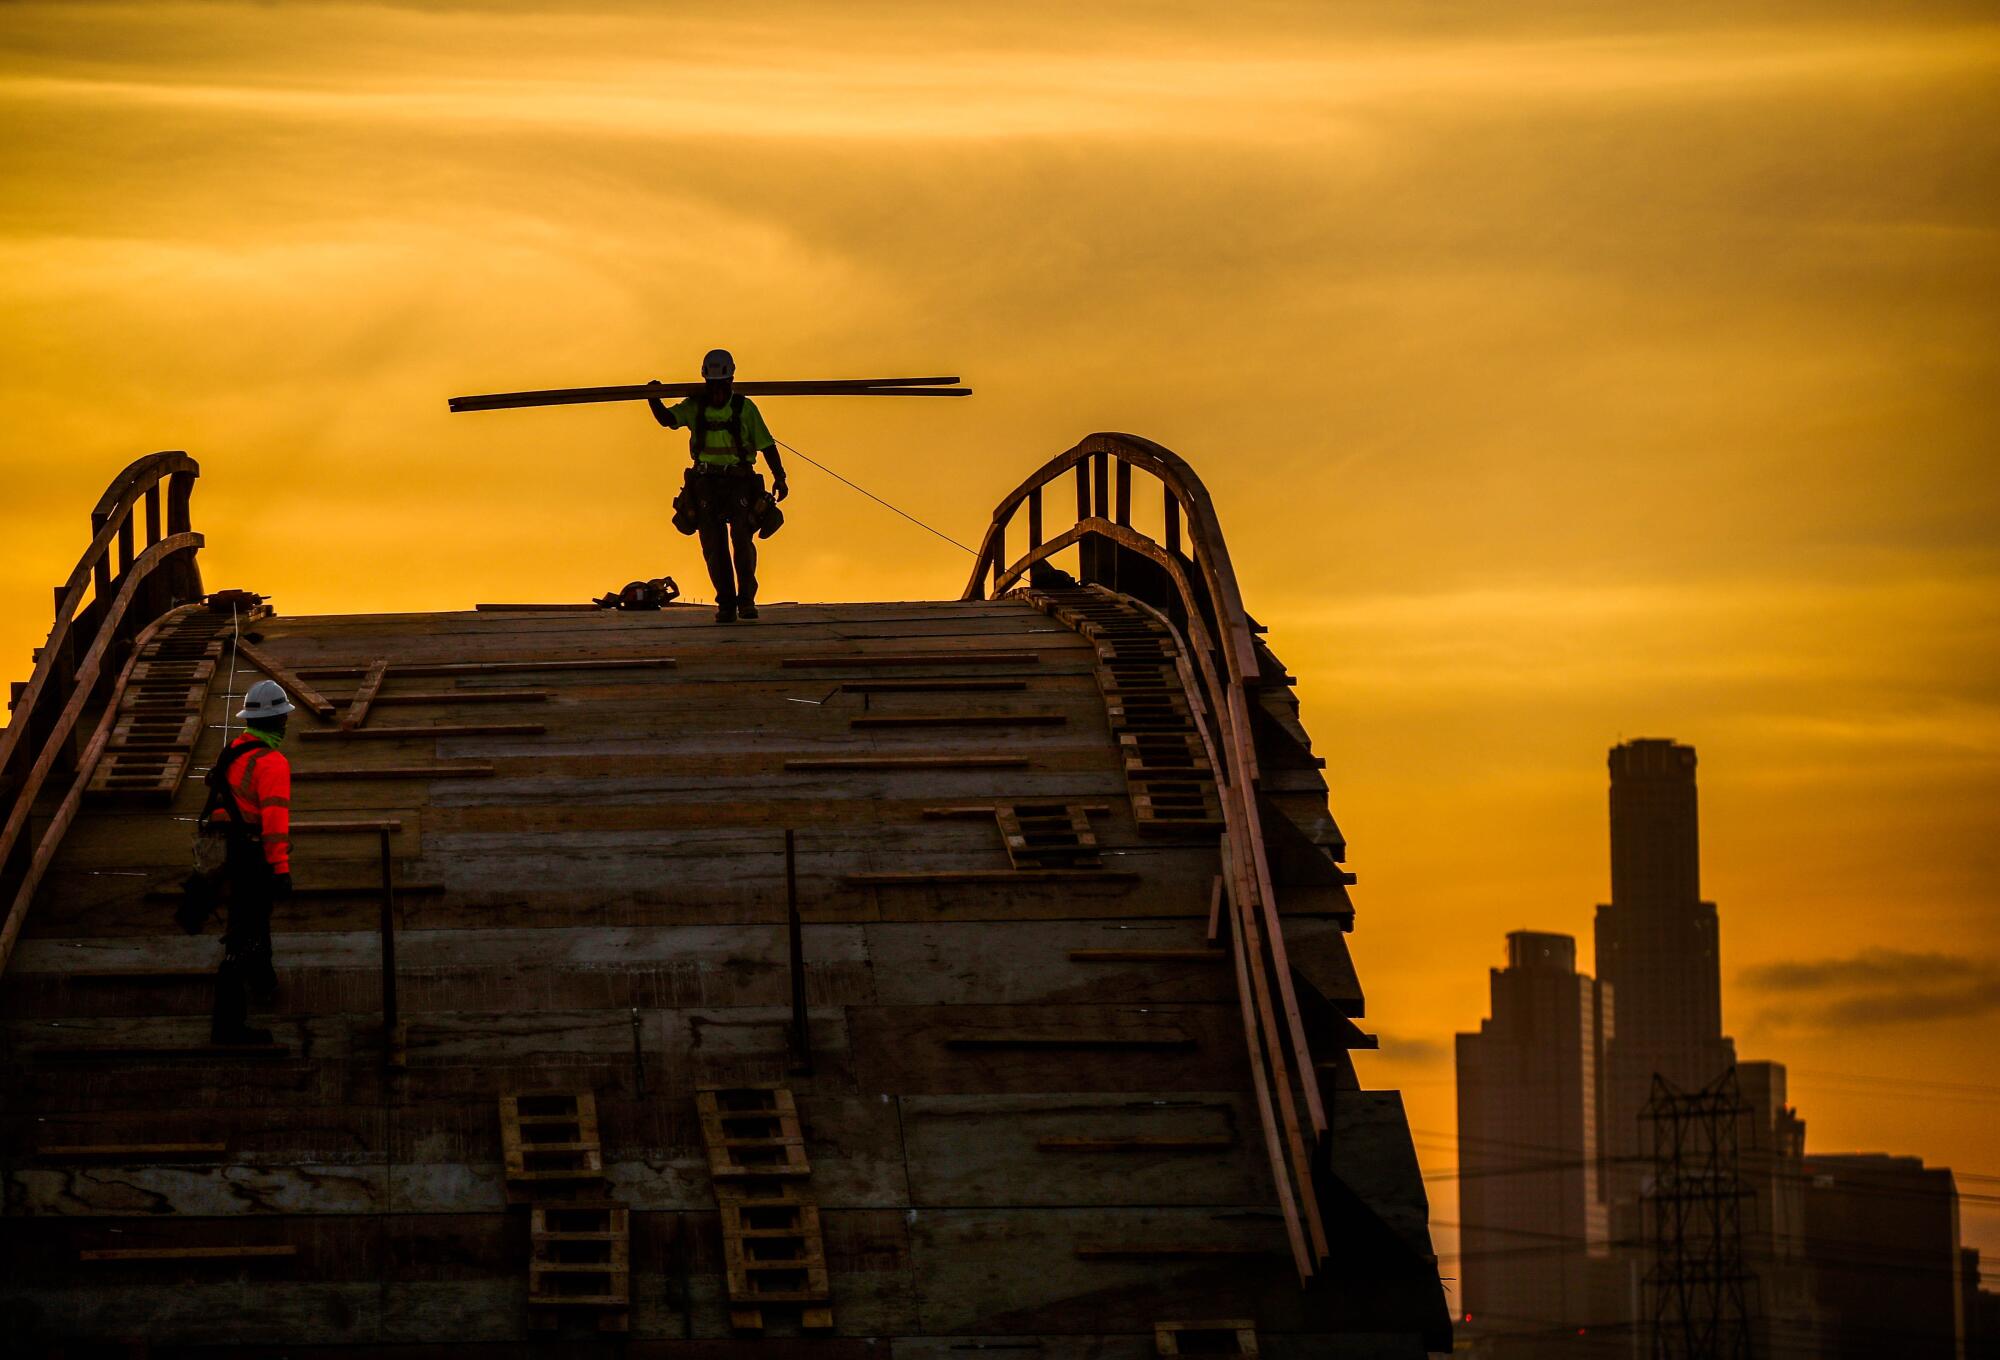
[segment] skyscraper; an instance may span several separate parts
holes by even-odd
[[[1543,1355],[1582,1349],[1571,1339],[1598,1320],[1595,1281],[1608,1256],[1606,1209],[1597,1148],[1604,1034],[1610,1023],[1610,1002],[1599,982],[1577,973],[1575,940],[1566,935],[1519,931],[1507,936],[1507,967],[1490,971],[1492,1017],[1477,1032],[1456,1036],[1460,1162],[1461,1314],[1478,1334],[1502,1340],[1510,1334],[1532,1338],[1531,1353]]]
[[[1722,1033],[1717,908],[1701,899],[1695,750],[1670,740],[1639,739],[1613,747],[1610,753],[1611,903],[1598,906],[1595,924],[1597,973],[1617,998],[1617,1030],[1608,1047],[1604,1139],[1606,1154],[1620,1171],[1611,1178],[1614,1198],[1622,1201],[1637,1193],[1637,1158],[1648,1144],[1639,1120],[1655,1073],[1682,1090],[1696,1090],[1735,1062],[1734,1043]]]

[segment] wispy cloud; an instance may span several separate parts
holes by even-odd
[[[1832,1028],[1859,1023],[1889,1023],[1969,1018],[2000,1010],[2000,959],[1968,957],[1940,952],[1917,952],[1875,947],[1846,957],[1771,963],[1744,970],[1739,981],[1770,1000],[1763,1021],[1775,1025]]]

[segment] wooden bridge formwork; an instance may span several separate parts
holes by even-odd
[[[995,1348],[1069,1360],[1197,1353],[1408,1358],[1451,1345],[1421,1180],[1398,1095],[1359,1089],[1349,1052],[1364,1047],[1344,847],[1286,672],[1245,610],[1209,496],[1183,460],[1147,440],[1101,433],[1047,463],[999,504],[959,600],[767,606],[758,624],[718,629],[694,608],[285,617],[245,594],[203,597],[188,507],[198,468],[179,452],[139,460],[109,488],[0,747],[0,1176],[0,1330],[52,1352],[455,1355],[606,1353],[949,1360]],[[171,919],[206,770],[240,691],[267,674],[292,689],[296,896],[278,912],[271,1046],[222,1050],[207,1044],[216,935],[182,936]],[[1158,537],[1134,528],[1134,480],[1160,507]]]

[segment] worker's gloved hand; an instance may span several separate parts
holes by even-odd
[[[293,892],[292,878],[289,872],[274,875],[271,895],[274,902],[288,900]]]
[[[774,481],[772,491],[775,501],[782,502],[788,497],[788,483],[782,479]]]

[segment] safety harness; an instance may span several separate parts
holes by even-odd
[[[264,743],[248,743],[238,741],[227,747],[206,776],[208,791],[203,808],[197,819],[197,836],[220,836],[231,852],[242,857],[242,863],[261,862],[263,857],[261,828],[248,821],[234,786],[232,767],[242,761],[246,778],[261,758],[271,751]],[[217,810],[227,810],[228,820],[216,819]]]
[[[728,470],[732,468],[755,468],[755,451],[747,450],[743,419],[745,398],[741,393],[732,395],[729,405],[731,447],[726,450],[708,448],[708,437],[710,429],[707,401],[697,400],[692,427],[692,450],[695,461],[708,470]]]

